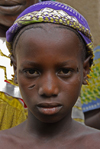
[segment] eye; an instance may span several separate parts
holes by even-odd
[[[29,74],[38,74],[38,72],[36,70],[32,69],[31,69],[27,71]]]
[[[73,70],[68,68],[63,68],[58,71],[58,75],[64,77],[70,77],[72,74]]]
[[[40,75],[39,71],[34,69],[26,69],[28,70],[24,70],[24,75],[27,77],[36,77]]]

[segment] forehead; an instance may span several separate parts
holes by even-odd
[[[16,50],[19,56],[24,56],[30,53],[36,53],[41,54],[42,52],[51,54],[52,55],[57,55],[55,56],[62,54],[72,55],[73,52],[76,56],[80,57],[80,52],[81,50],[79,44],[80,46],[80,40],[78,36],[71,30],[61,25],[59,25],[48,23],[40,23],[25,28],[22,32],[23,33],[18,33],[20,34],[18,38],[19,38],[17,43],[16,46]]]
[[[76,31],[73,29],[69,27],[63,26],[65,25],[60,25],[49,23],[37,23],[39,24],[35,24],[29,25],[27,26],[22,29],[21,30],[18,34],[17,37],[17,41],[22,40],[22,39],[24,40],[28,40],[25,38],[30,38],[31,36],[35,36],[42,40],[46,40],[43,38],[42,39],[43,35],[45,37],[50,37],[48,38],[49,40],[53,38],[50,38],[52,35],[54,40],[55,38],[57,42],[59,40],[62,38],[65,38],[64,41],[66,40],[66,35],[68,39],[68,37],[70,37],[70,41],[74,42],[76,38],[79,42],[80,37],[81,38],[77,32],[78,31]],[[32,34],[28,33],[31,32],[32,32]],[[15,44],[15,39],[14,42]],[[22,37],[20,36],[24,36]],[[21,39],[19,38],[21,37]],[[41,35],[42,33],[42,36]]]

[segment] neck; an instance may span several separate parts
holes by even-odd
[[[36,136],[40,138],[54,138],[58,136],[62,136],[63,135],[64,137],[64,133],[66,135],[68,135],[70,131],[70,135],[72,130],[73,132],[73,121],[71,117],[71,112],[64,118],[58,122],[52,123],[45,123],[40,121],[34,117],[30,111],[29,110],[28,119],[26,124],[26,128],[25,128],[29,134],[35,135]]]
[[[8,29],[8,27],[1,24],[0,25],[0,37],[6,37],[6,32]]]

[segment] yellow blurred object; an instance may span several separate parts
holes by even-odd
[[[8,129],[17,125],[21,123],[27,119],[27,115],[28,115],[27,109],[24,108],[23,103],[22,105],[20,101],[19,103],[19,100],[10,96],[7,95],[2,92],[0,92],[0,130],[3,130]]]

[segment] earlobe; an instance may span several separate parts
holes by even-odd
[[[90,84],[88,82],[88,75],[90,72],[90,65],[89,61],[91,58],[91,56],[90,56],[86,59],[85,60],[83,64],[83,82],[81,82],[85,85],[86,85]]]

